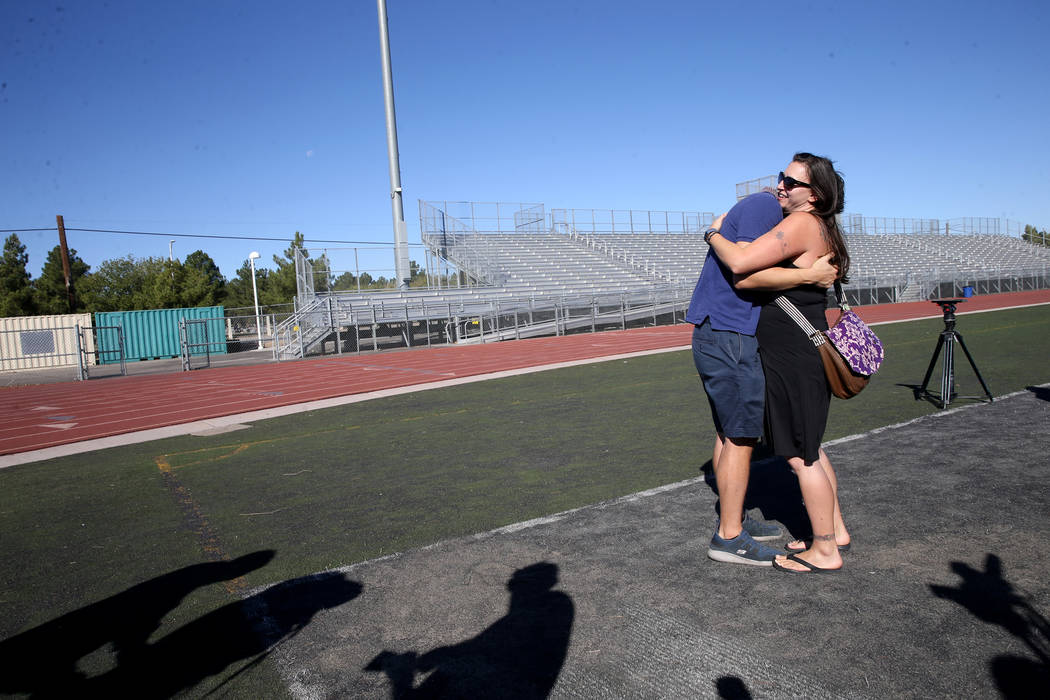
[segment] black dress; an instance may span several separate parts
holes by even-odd
[[[776,293],[770,295],[762,309],[756,333],[766,382],[765,440],[775,454],[786,457],[800,457],[808,464],[816,461],[826,425],[831,395],[818,351],[797,323],[773,302]],[[826,290],[814,285],[806,285],[782,292],[819,331],[829,327],[824,313],[826,306]]]

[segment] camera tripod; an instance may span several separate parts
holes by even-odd
[[[922,383],[916,393],[917,397],[936,398],[939,402],[942,409],[947,407],[953,398],[969,398],[978,399],[983,398],[978,396],[958,396],[955,391],[954,356],[954,346],[956,341],[961,346],[983,389],[988,400],[994,401],[993,397],[964,342],[962,335],[955,330],[955,313],[956,305],[965,301],[965,299],[935,299],[931,301],[941,307],[944,317],[945,329],[941,332],[934,352]],[[943,363],[940,393],[939,397],[930,393],[927,388],[942,347],[945,351]]]

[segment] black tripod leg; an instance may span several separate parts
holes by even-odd
[[[976,365],[966,346],[962,336],[956,331],[956,336],[963,350],[981,385],[990,401],[994,401],[992,394]]]
[[[926,393],[929,381],[931,377],[944,342],[944,335],[943,333],[939,335],[938,341],[922,383],[918,391],[920,393]]]
[[[943,409],[947,407],[955,396],[954,383],[954,333],[945,333],[944,354],[941,388],[941,408]]]

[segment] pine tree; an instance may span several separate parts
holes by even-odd
[[[1022,239],[1027,241],[1036,245],[1050,246],[1050,235],[1045,231],[1040,231],[1035,227],[1030,225],[1026,225]]]
[[[304,246],[304,237],[300,232],[296,231],[290,246],[284,252],[284,258],[273,255],[273,261],[277,269],[269,274],[269,283],[265,292],[261,288],[259,292],[260,304],[290,304],[297,295],[295,260],[295,251],[297,247],[303,256],[309,259],[309,252]]]
[[[16,234],[12,233],[5,240],[2,258],[0,258],[0,317],[32,315],[36,313],[30,276],[27,271],[28,257],[25,247]]]
[[[56,245],[48,254],[40,275],[33,283],[35,303],[38,314],[61,314],[81,312],[86,308],[76,294],[79,281],[87,275],[90,268],[77,254],[76,249],[69,249],[69,258],[71,285],[74,292],[74,308],[70,308],[61,256],[61,247]]]
[[[245,259],[242,265],[238,270],[236,276],[227,282],[226,287],[227,296],[225,301],[227,308],[244,309],[254,307],[254,296],[251,275],[251,266],[249,260]],[[270,271],[265,268],[256,267],[256,284],[260,298],[260,305],[264,305],[263,296],[269,288],[270,282]]]
[[[212,258],[201,250],[197,250],[186,257],[184,264],[184,275],[182,289],[182,294],[187,306],[211,306],[223,303],[227,295],[227,284],[218,267]]]

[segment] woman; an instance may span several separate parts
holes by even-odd
[[[837,497],[837,480],[834,469],[820,446],[826,423],[831,395],[816,348],[795,322],[775,304],[769,302],[762,308],[757,334],[766,380],[766,437],[775,453],[785,457],[797,476],[813,531],[812,543],[796,540],[788,545],[789,553],[775,560],[774,567],[793,573],[809,573],[841,569],[841,553],[849,547],[850,536],[843,521]],[[780,177],[775,193],[786,215],[779,226],[746,246],[736,245],[715,232],[708,235],[708,241],[719,258],[738,278],[738,288],[763,289],[762,275],[748,276],[770,267],[805,268],[829,252],[841,280],[846,282],[850,257],[835,217],[844,209],[844,181],[829,159],[807,153],[797,153]],[[825,313],[827,291],[815,285],[805,285],[783,292],[818,330],[828,329]],[[717,229],[722,217],[711,227]]]

